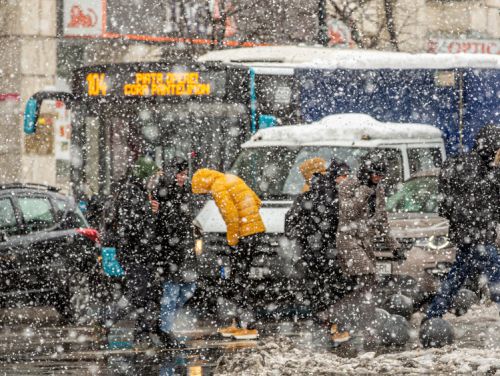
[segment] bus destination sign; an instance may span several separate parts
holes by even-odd
[[[86,94],[91,97],[98,97],[110,95],[129,97],[187,97],[220,96],[224,91],[224,76],[223,72],[198,72],[194,71],[172,72],[166,72],[148,71],[146,72],[131,72],[125,75],[121,74],[111,75],[113,74],[98,72],[91,72],[87,73],[85,78],[86,90]]]

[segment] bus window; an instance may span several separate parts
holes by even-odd
[[[84,148],[82,151],[85,159],[84,168],[85,175],[86,193],[89,197],[93,194],[99,192],[99,145],[99,135],[100,123],[98,117],[86,117],[84,121],[85,123],[85,139]]]

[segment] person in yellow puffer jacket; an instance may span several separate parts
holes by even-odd
[[[244,307],[248,301],[247,297],[249,292],[248,284],[250,266],[254,249],[259,248],[262,243],[262,236],[265,231],[265,227],[259,211],[262,202],[252,189],[239,177],[231,174],[225,174],[214,170],[203,168],[194,173],[191,184],[193,194],[205,194],[210,193],[216,204],[227,226],[227,241],[229,246],[234,247],[234,251],[231,255],[231,274],[232,294],[240,309]],[[231,337],[237,339],[253,339],[258,338],[258,331],[251,327],[241,328],[241,322],[238,315],[237,321],[231,327],[219,329],[219,333],[224,337]]]
[[[195,194],[211,194],[227,226],[227,240],[229,246],[237,246],[241,238],[245,238],[252,235],[265,232],[265,227],[259,212],[261,201],[257,195],[246,184],[242,179],[234,175],[221,173],[217,171],[204,168],[199,170],[193,175],[192,182],[192,192]]]

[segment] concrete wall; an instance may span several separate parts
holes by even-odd
[[[23,109],[28,97],[37,91],[54,85],[56,73],[56,0],[0,0],[0,153],[0,182],[22,181],[52,184],[56,184],[55,167],[55,160],[53,154],[47,155],[27,154],[25,148],[25,138],[22,128],[22,119]]]

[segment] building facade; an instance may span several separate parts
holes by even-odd
[[[499,53],[500,25],[500,0],[373,0],[364,2],[325,0],[321,2],[250,0],[217,1],[187,0],[181,2],[170,0],[0,0],[0,183],[17,181],[42,183],[67,187],[71,157],[69,139],[71,131],[69,113],[57,103],[49,103],[42,109],[43,119],[35,135],[27,136],[22,131],[23,108],[30,95],[39,90],[61,89],[68,90],[72,70],[83,65],[150,60],[190,58],[210,49],[265,44],[324,44],[332,47],[369,48],[415,52]]]

